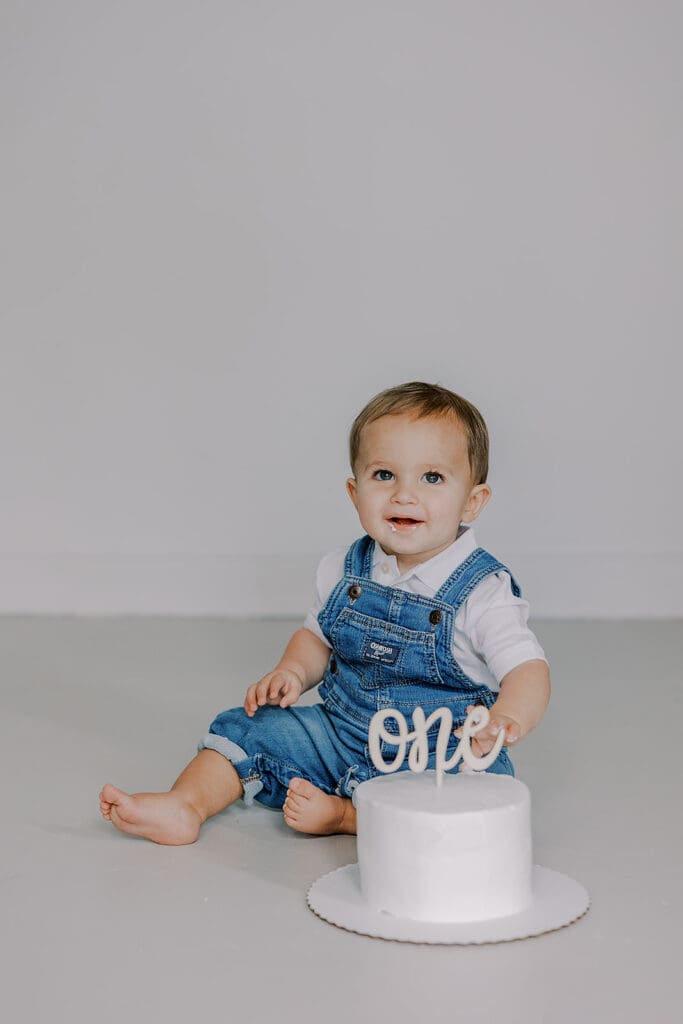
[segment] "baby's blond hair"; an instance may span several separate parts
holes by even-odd
[[[360,447],[362,431],[369,424],[387,415],[414,414],[414,418],[433,417],[451,417],[463,426],[467,439],[469,463],[474,486],[486,482],[488,473],[489,445],[488,431],[484,420],[477,408],[464,398],[441,386],[420,382],[409,382],[382,391],[368,402],[355,419],[349,435],[349,451],[351,468],[354,473]]]

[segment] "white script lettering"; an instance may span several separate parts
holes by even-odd
[[[487,726],[491,715],[485,706],[477,706],[468,714],[463,727],[463,735],[451,758],[447,758],[447,749],[453,725],[453,716],[449,708],[443,707],[433,711],[427,718],[422,707],[415,708],[412,715],[413,731],[409,732],[405,717],[395,709],[387,709],[377,712],[371,720],[369,732],[369,749],[373,763],[379,772],[391,773],[399,770],[404,761],[408,744],[412,744],[408,753],[408,766],[411,771],[418,773],[426,770],[429,755],[428,730],[438,722],[439,727],[436,745],[436,785],[441,785],[444,772],[454,768],[461,758],[472,770],[483,771],[494,762],[504,742],[505,736],[504,731],[500,732],[491,751],[483,757],[477,757],[472,751],[470,743],[473,737]],[[381,747],[382,742],[397,748],[396,756],[388,764],[383,757]],[[399,733],[388,732],[385,723],[393,718]]]

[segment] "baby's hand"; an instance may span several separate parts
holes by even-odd
[[[244,709],[249,717],[253,717],[259,707],[266,704],[275,705],[285,708],[295,703],[303,691],[303,682],[296,673],[289,669],[277,669],[265,675],[258,683],[250,685],[247,691],[244,703]]]
[[[493,707],[490,711],[490,720],[486,727],[471,738],[471,749],[476,756],[486,756],[494,746],[499,731],[504,730],[505,734],[504,746],[509,746],[519,741],[522,737],[522,731],[519,723],[509,716],[497,713]],[[462,738],[463,726],[453,731],[456,737]],[[475,706],[471,705],[467,707],[467,713],[473,710]]]

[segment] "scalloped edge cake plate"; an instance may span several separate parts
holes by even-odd
[[[532,903],[524,911],[510,916],[474,922],[427,922],[397,917],[368,907],[361,896],[359,866],[355,863],[335,870],[321,877],[310,886],[307,895],[308,906],[320,918],[343,929],[371,937],[407,942],[435,944],[474,944],[510,941],[535,936],[567,926],[584,915],[590,906],[590,895],[581,884],[559,872],[536,865],[532,869]]]

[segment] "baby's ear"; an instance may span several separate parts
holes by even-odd
[[[491,496],[491,489],[486,483],[475,486],[471,491],[462,516],[462,522],[469,523],[475,521],[487,503]]]
[[[346,484],[346,488],[347,492],[357,510],[358,507],[357,490],[357,484],[356,479],[352,477],[347,479]]]

